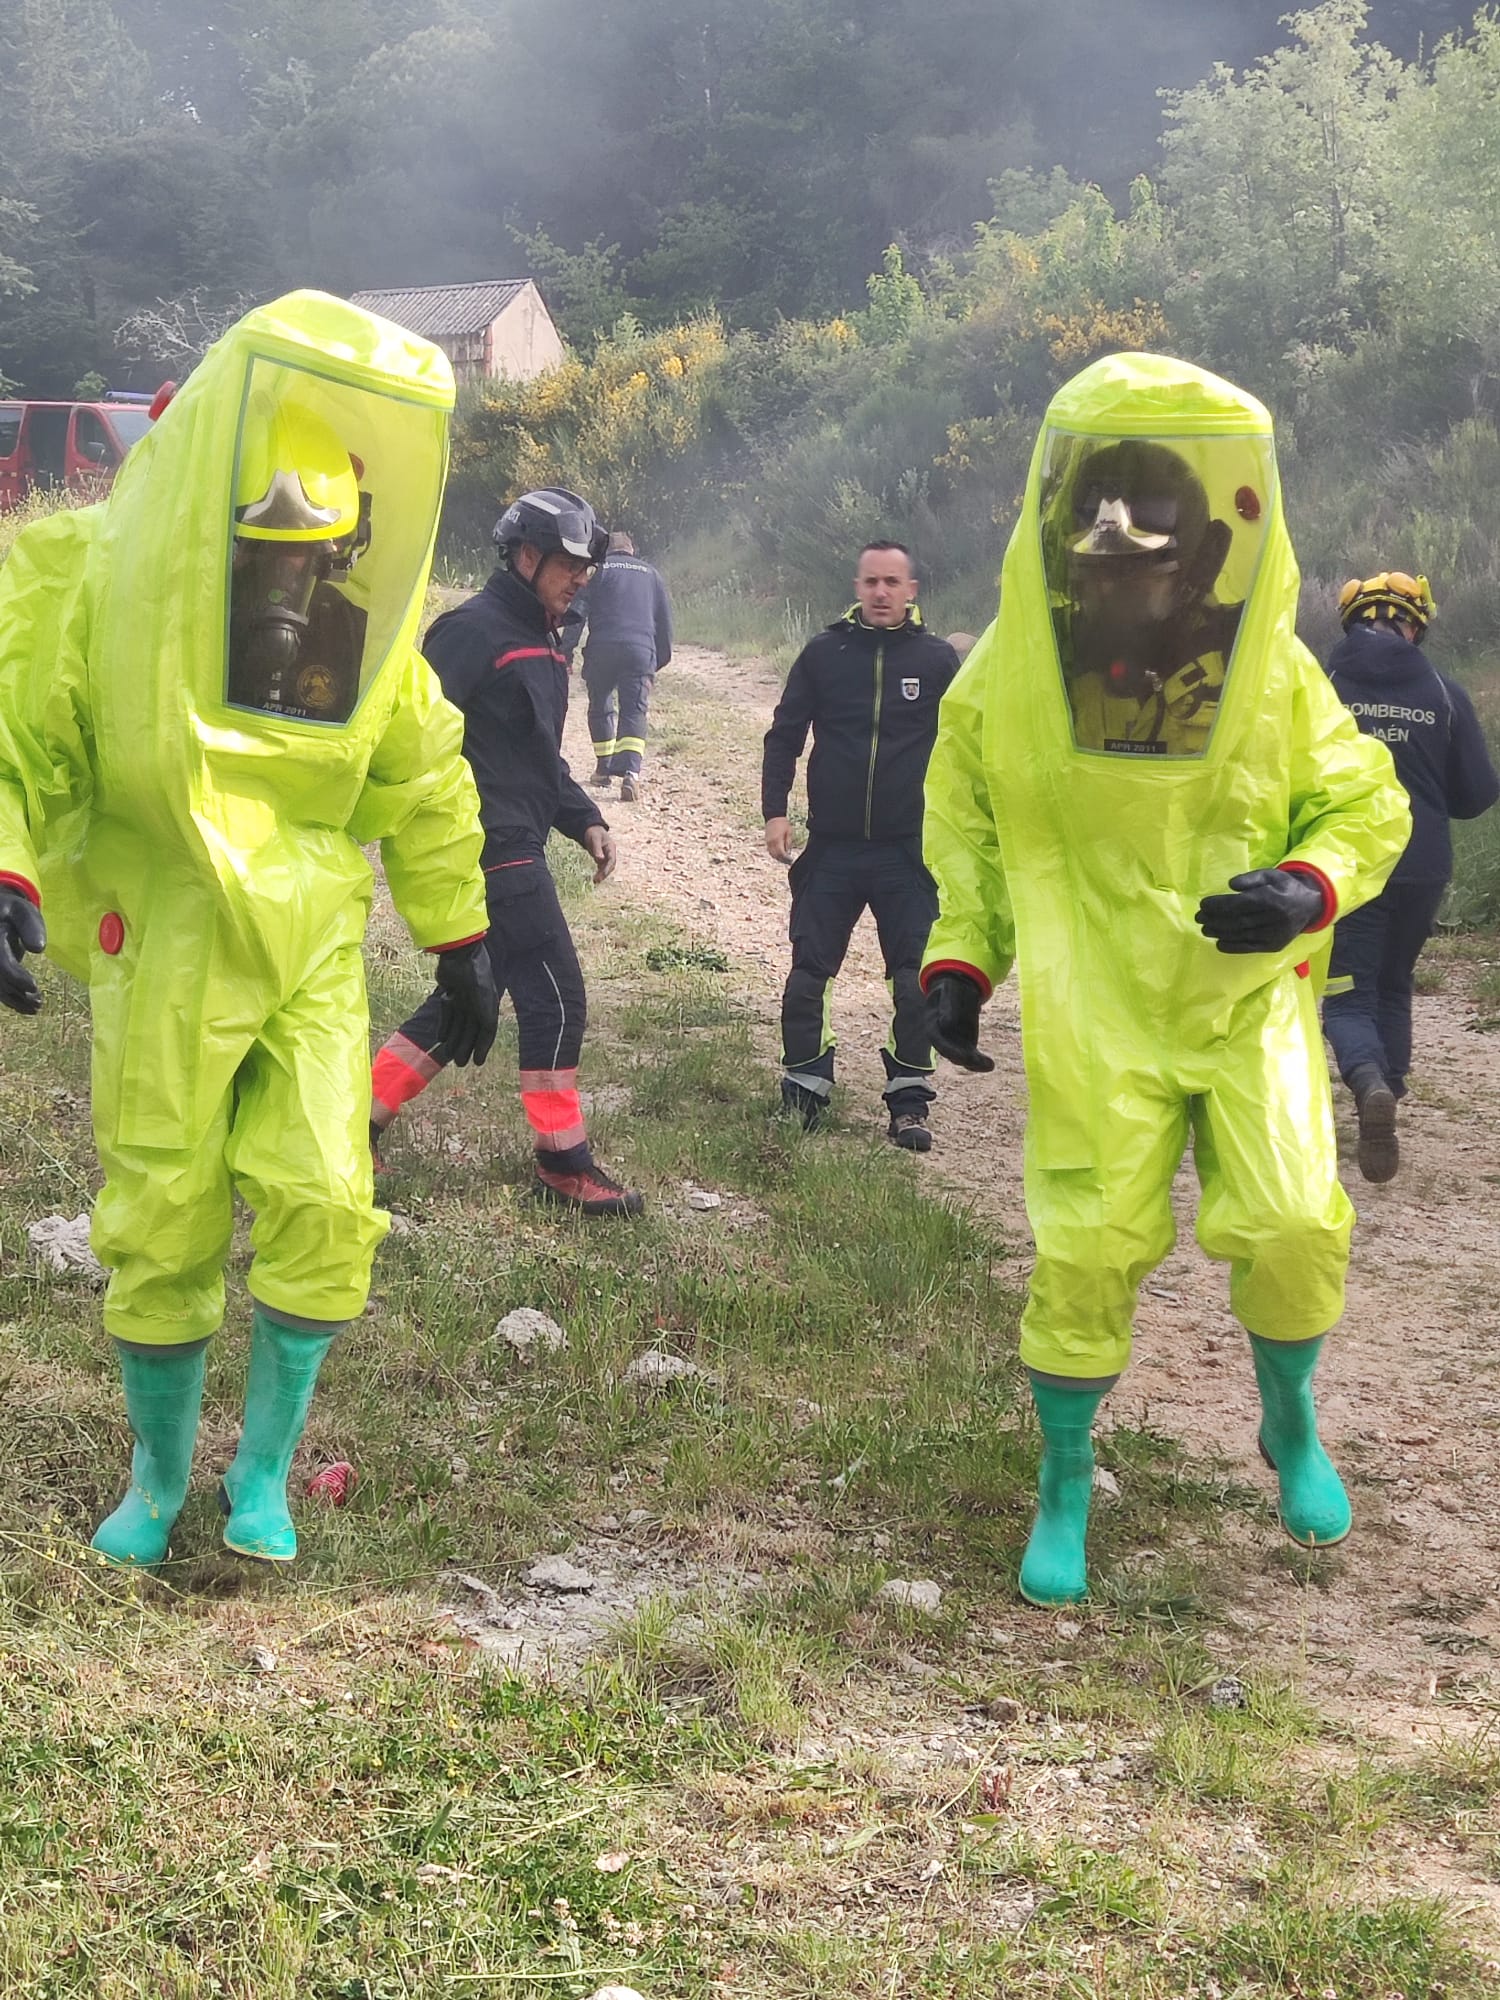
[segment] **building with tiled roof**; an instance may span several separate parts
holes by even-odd
[[[562,361],[564,352],[561,338],[534,283],[526,278],[412,288],[361,291],[353,294],[353,302],[433,341],[448,354],[460,384],[495,377],[527,380]]]

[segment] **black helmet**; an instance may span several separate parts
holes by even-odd
[[[527,542],[544,554],[565,554],[599,564],[608,548],[608,531],[598,520],[592,507],[577,494],[561,488],[543,488],[522,493],[498,519],[492,537],[504,561],[509,562],[518,546]]]

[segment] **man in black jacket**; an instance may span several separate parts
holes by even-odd
[[[591,788],[607,793],[615,776],[621,778],[620,800],[630,804],[640,799],[647,719],[656,673],[670,662],[673,642],[671,608],[664,581],[654,567],[637,556],[632,538],[622,530],[611,530],[606,558],[584,594],[588,630],[583,653],[583,677],[588,691],[589,725],[596,761]]]
[[[568,669],[558,634],[574,597],[603,556],[607,534],[586,502],[561,488],[524,493],[500,518],[493,533],[501,561],[481,591],[434,622],[422,647],[448,698],[465,716],[464,750],[480,795],[489,926],[486,938],[495,984],[512,998],[518,1025],[521,1099],[534,1137],[537,1194],[549,1202],[590,1215],[638,1214],[643,1201],[598,1167],[589,1148],[576,1080],[586,1013],[584,978],[544,855],[551,827],[585,847],[601,884],[615,869],[615,843],[597,806],[572,777],[560,750],[568,699]],[[372,1147],[406,1103],[422,1092],[446,1062],[436,991],[378,1052],[373,1069]]]
[[[917,974],[938,901],[922,857],[923,784],[937,729],[939,701],[959,668],[953,647],[925,630],[916,604],[917,582],[908,551],[897,542],[873,541],[860,552],[852,609],[807,644],[794,664],[764,743],[762,794],[766,846],[773,859],[790,865],[792,967],[782,1001],[783,1105],[811,1130],[822,1117],[834,1084],[834,1042],[828,1018],[827,988],[841,967],[854,927],[867,906],[874,915],[894,1004],[893,1032],[883,1053],[890,1138],[905,1149],[926,1152],[932,1144],[927,1118],[934,1066]],[[789,793],[810,728],[814,739],[807,772],[809,840],[794,861],[787,810]]]
[[[1327,662],[1328,677],[1364,732],[1386,741],[1411,803],[1413,826],[1408,846],[1380,896],[1337,923],[1322,1019],[1342,1077],[1355,1096],[1359,1126],[1358,1163],[1366,1180],[1387,1182],[1399,1169],[1396,1111],[1411,1061],[1413,971],[1431,930],[1453,866],[1449,818],[1477,818],[1500,798],[1500,784],[1470,699],[1461,685],[1431,667],[1419,643],[1435,609],[1427,579],[1397,571],[1345,584],[1339,604],[1345,633]]]

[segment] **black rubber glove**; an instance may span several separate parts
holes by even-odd
[[[1234,893],[1203,898],[1195,918],[1205,935],[1216,941],[1220,952],[1240,954],[1283,950],[1323,914],[1324,894],[1318,882],[1293,871],[1270,868],[1246,872],[1231,878],[1229,886]]]
[[[25,953],[42,953],[46,944],[46,929],[39,910],[23,894],[0,886],[0,1003],[20,1014],[35,1015],[42,1007],[42,996],[35,980],[22,963]]]
[[[931,1045],[938,1054],[957,1066],[975,1073],[987,1073],[994,1069],[994,1059],[978,1048],[979,1021],[983,998],[979,985],[966,975],[954,972],[940,972],[933,977],[926,990],[927,1029]]]
[[[484,1064],[497,1032],[499,1001],[485,941],[481,941],[453,947],[437,954],[437,984],[441,993],[440,1044],[446,1060],[460,1067]]]

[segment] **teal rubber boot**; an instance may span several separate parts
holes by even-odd
[[[124,1567],[154,1569],[166,1559],[172,1529],[186,1498],[203,1392],[207,1341],[152,1349],[115,1342],[123,1382],[126,1410],[134,1437],[130,1486],[118,1507],[97,1529],[90,1546],[112,1563]]]
[[[1290,1538],[1306,1547],[1329,1547],[1342,1541],[1351,1530],[1351,1509],[1343,1484],[1317,1434],[1312,1384],[1324,1337],[1292,1343],[1269,1340],[1251,1334],[1250,1343],[1263,1414],[1258,1443],[1263,1459],[1278,1474],[1280,1519]]]
[[[1032,1376],[1031,1389],[1044,1439],[1044,1453],[1039,1475],[1039,1508],[1020,1568],[1020,1593],[1025,1600],[1044,1609],[1075,1603],[1088,1593],[1085,1546],[1095,1464],[1091,1433],[1097,1410],[1107,1387],[1065,1387]]]
[[[287,1481],[294,1453],[303,1433],[322,1361],[340,1327],[291,1327],[257,1306],[254,1312],[244,1422],[237,1451],[220,1487],[220,1503],[227,1516],[222,1539],[233,1552],[268,1562],[291,1562],[297,1554],[297,1541],[287,1502]]]

